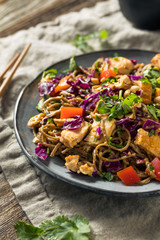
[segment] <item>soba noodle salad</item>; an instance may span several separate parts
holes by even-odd
[[[142,184],[148,184],[152,179],[160,181],[160,75],[160,54],[156,54],[146,66],[144,63],[138,63],[136,59],[128,59],[122,56],[112,57],[102,57],[96,60],[92,66],[83,67],[78,66],[73,56],[70,60],[70,65],[68,70],[64,73],[57,73],[57,69],[50,69],[44,72],[38,86],[40,99],[36,107],[39,112],[36,116],[31,117],[28,122],[28,126],[33,128],[34,138],[32,142],[36,144],[35,153],[44,161],[48,156],[53,157],[57,155],[64,159],[64,163],[67,169],[73,173],[88,175],[92,177],[101,177],[109,181],[116,180],[121,180],[125,185]]]

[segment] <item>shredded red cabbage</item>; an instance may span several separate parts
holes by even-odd
[[[111,63],[110,62],[109,58],[105,58],[105,60],[107,63]]]
[[[131,81],[142,79],[143,75],[137,75],[139,76],[133,75],[128,75],[128,77],[129,77]]]
[[[76,86],[78,86],[84,89],[90,89],[90,83],[89,85],[90,79],[88,76],[85,80],[81,77],[79,77],[76,82]]]
[[[107,172],[116,172],[120,170],[121,168],[122,170],[122,166],[120,162],[121,161],[111,162],[107,161],[103,161],[103,165]]]
[[[74,120],[67,120],[64,122],[63,129],[75,130],[81,127],[82,122],[84,121],[83,117],[79,116],[75,116],[74,118],[73,116]]]
[[[102,132],[101,127],[99,127],[96,129],[96,133],[100,136],[102,135]]]
[[[136,65],[137,64],[137,60],[133,59],[130,59],[130,61],[134,64],[132,65]]]
[[[155,121],[149,119],[143,124],[142,128],[146,131],[150,132],[151,130],[155,130],[159,128],[160,128],[160,123],[155,122]]]
[[[38,145],[35,149],[35,153],[40,159],[45,160],[48,156],[47,152],[47,148],[42,145],[42,143],[38,143]]]
[[[42,98],[44,95],[48,95],[52,93],[54,91],[55,85],[56,83],[60,81],[60,80],[63,76],[61,73],[58,77],[57,75],[53,80],[52,78],[52,82],[49,82],[45,81],[41,83],[40,82],[39,89],[39,93]]]
[[[139,90],[141,91],[136,91],[135,93],[137,96],[141,96],[143,92],[143,90]]]
[[[124,118],[126,119],[123,119],[116,121],[116,125],[121,125],[125,128],[130,132],[132,137],[135,135],[136,135],[137,130],[136,132],[136,130],[139,124],[139,123],[141,120],[142,119],[138,118],[135,120],[128,118]]]
[[[54,84],[50,82],[44,81],[46,82],[42,82],[39,86],[39,93],[42,98],[44,95],[47,95],[53,92],[54,90]]]
[[[150,116],[148,112],[143,110],[143,108],[142,107],[138,108],[136,106],[135,110],[137,110],[135,112],[137,117],[150,118]]]
[[[80,105],[81,108],[82,106],[84,113],[91,108],[94,108],[96,103],[99,99],[99,95],[103,96],[104,95],[109,95],[110,91],[110,89],[105,89],[101,92],[98,92],[93,94],[83,101]]]
[[[88,76],[90,79],[94,77],[95,71],[95,69],[92,70],[92,71]]]
[[[81,77],[79,77],[76,81],[76,82],[72,81],[71,82],[68,78],[67,83],[68,84],[71,86],[67,91],[71,93],[76,95],[77,96],[78,94],[82,95],[82,90],[90,90],[91,88],[90,84],[91,80],[91,78],[94,73],[91,73],[91,75],[87,75],[89,76],[85,79],[84,79]]]

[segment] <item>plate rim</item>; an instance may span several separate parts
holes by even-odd
[[[70,60],[70,58],[66,58],[53,64],[49,66],[43,70],[32,80],[25,85],[21,90],[17,98],[13,114],[13,122],[15,135],[18,142],[24,154],[30,161],[30,162],[42,171],[59,180],[66,183],[79,188],[83,189],[88,190],[95,193],[100,194],[113,196],[132,197],[148,197],[159,196],[160,194],[160,190],[147,191],[141,192],[120,192],[113,190],[114,191],[108,190],[104,190],[96,188],[93,188],[89,186],[81,184],[80,182],[75,182],[69,179],[67,179],[56,174],[44,165],[39,164],[38,162],[34,160],[34,157],[30,155],[26,149],[18,132],[17,118],[19,105],[22,98],[23,94],[28,87],[41,76],[43,72],[51,68],[53,68],[53,66]],[[154,51],[138,49],[128,49],[118,48],[114,48],[112,49],[106,49],[98,51],[89,52],[84,54],[76,55],[75,58],[81,57],[98,53],[110,52],[114,52],[118,51],[118,52],[122,51],[129,52],[135,52],[135,51],[143,53],[145,52],[150,54],[151,53],[155,54],[159,52]]]

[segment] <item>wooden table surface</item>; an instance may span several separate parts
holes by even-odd
[[[0,0],[0,37],[5,37],[16,32],[17,31],[21,29],[26,29],[39,23],[54,20],[56,17],[69,12],[74,11],[78,11],[83,8],[87,7],[91,7],[93,6],[98,2],[105,1],[103,0]]]
[[[22,209],[18,202],[18,201],[9,184],[0,166],[0,239],[3,240],[17,240],[17,237],[16,232],[14,226],[17,222],[18,220],[25,221],[25,222],[30,224],[31,223],[26,214]]]

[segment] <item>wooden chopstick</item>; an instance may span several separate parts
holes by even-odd
[[[11,60],[8,65],[4,70],[0,76],[0,82],[2,80],[5,75],[8,71],[13,65],[17,60],[20,55],[21,54],[16,54]]]
[[[14,74],[22,61],[29,49],[31,45],[31,43],[29,43],[24,49],[20,55],[12,68],[11,72],[7,78],[5,79],[4,80],[1,85],[0,88],[0,97],[2,96],[6,88],[10,82]]]

